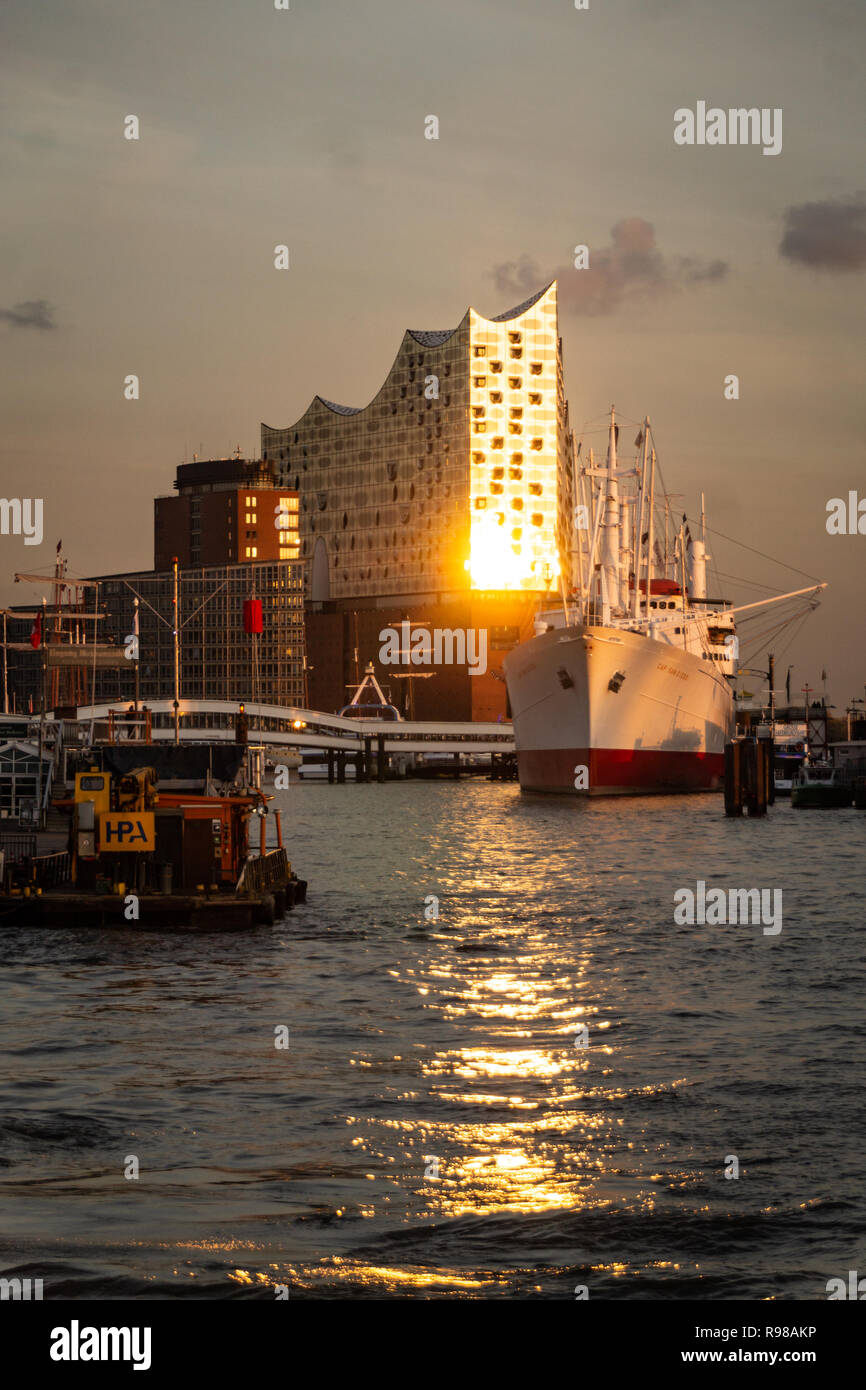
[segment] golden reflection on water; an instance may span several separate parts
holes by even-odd
[[[617,1049],[610,1033],[611,1023],[590,994],[596,963],[586,950],[564,970],[544,932],[525,938],[505,928],[498,914],[492,920],[463,922],[450,935],[431,933],[421,954],[392,973],[413,989],[426,1013],[441,1021],[439,1045],[402,1048],[408,1087],[395,1095],[413,1107],[378,1109],[374,1095],[371,1109],[347,1119],[360,1160],[385,1185],[373,1202],[396,1216],[395,1202],[403,1200],[406,1222],[511,1213],[530,1214],[609,1208],[621,1195],[621,1164],[630,1140],[620,1116],[610,1114],[610,1105],[632,1094],[610,1083],[610,1061]],[[352,1266],[352,1279],[375,1283],[381,1272],[388,1282],[453,1285],[452,1274]],[[388,1078],[397,1055],[355,1057],[355,1065]],[[629,1199],[646,1210],[653,1208],[657,1190],[638,1176]],[[575,1045],[583,1024],[590,1028],[590,1047]],[[645,1087],[647,1096],[669,1087],[665,1083]],[[419,1103],[428,1117],[418,1119]]]

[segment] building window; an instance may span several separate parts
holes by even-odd
[[[473,355],[477,358],[486,356],[486,346],[480,345],[476,345],[473,349]]]

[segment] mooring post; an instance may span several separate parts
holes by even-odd
[[[384,783],[386,779],[387,760],[387,756],[385,752],[385,736],[380,733],[377,737],[377,782]]]
[[[345,783],[345,763],[346,755],[343,751],[336,752],[337,772],[337,781],[339,785]]]
[[[364,780],[368,782],[372,780],[372,738],[365,735],[364,742]]]
[[[741,816],[742,810],[741,761],[740,756],[741,745],[737,740],[726,743],[724,751],[725,760],[724,783],[725,814],[729,816]]]

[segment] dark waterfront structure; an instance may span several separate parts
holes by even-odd
[[[180,643],[180,697],[239,701],[257,699],[271,704],[304,705],[304,626],[301,564],[296,561],[255,562],[187,568],[179,573]],[[102,644],[124,651],[134,630],[134,598],[139,594],[139,692],[142,702],[171,695],[174,687],[174,659],[172,630],[173,572],[140,571],[99,577],[98,603],[105,616],[99,625]],[[42,685],[42,651],[32,649],[27,642],[33,620],[9,618],[9,636],[24,648],[9,653],[8,689],[10,708],[21,713],[39,713]],[[135,661],[120,661],[116,668],[92,670],[85,650],[81,668],[87,702],[132,701],[135,695]],[[254,596],[262,605],[262,633],[256,636],[244,630],[244,603]]]
[[[365,408],[342,406],[317,396],[296,424],[280,429],[262,425],[262,457],[283,485],[300,494],[300,553],[305,562],[310,700],[313,707],[338,710],[370,660],[394,701],[423,719],[494,719],[508,713],[501,661],[511,647],[529,635],[539,599],[558,594],[561,574],[570,588],[573,445],[564,391],[555,281],[526,302],[490,320],[470,308],[454,330],[408,331],[380,391]],[[441,666],[428,680],[400,680],[378,661],[380,631],[404,620],[437,628],[485,629],[488,634],[488,673],[470,677],[466,667]]]
[[[274,561],[183,569],[179,579],[181,696],[198,699],[251,700],[290,705],[304,705],[304,634],[301,566],[296,562]],[[100,582],[100,598],[106,609],[104,637],[121,645],[132,631],[135,593],[144,601],[140,603],[140,693],[143,701],[169,695],[173,689],[174,663],[171,625],[173,573],[144,572],[103,577]],[[129,672],[104,671],[96,675],[96,702],[133,698],[134,664],[129,662]],[[251,635],[244,631],[243,603],[254,596],[262,602],[262,634]]]

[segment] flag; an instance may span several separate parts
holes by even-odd
[[[638,434],[635,440],[635,447],[639,448],[643,445],[644,437],[643,430],[641,429]]]
[[[791,695],[790,678],[791,669],[789,666],[786,678],[786,698],[790,704]]]
[[[133,622],[133,633],[137,638],[140,634],[139,619],[139,603],[137,598],[134,603]]]
[[[821,677],[822,682],[826,682],[827,678],[827,674],[826,670],[822,670]]]
[[[59,540],[57,544],[56,550],[56,554],[60,555],[62,544],[62,540]]]
[[[30,641],[31,645],[34,649],[38,649],[42,641],[42,610],[39,610],[36,614],[32,630],[30,636]]]

